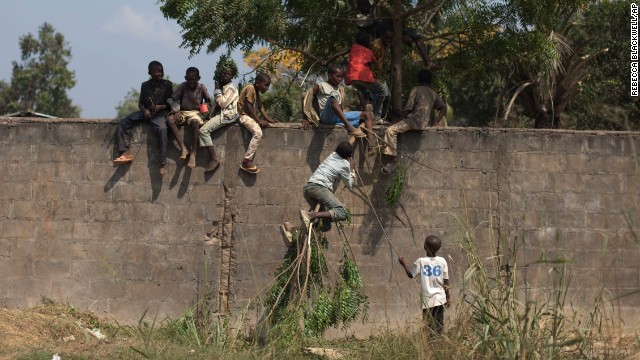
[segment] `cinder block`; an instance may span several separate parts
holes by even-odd
[[[152,189],[149,183],[144,184],[140,183],[124,183],[118,182],[114,187],[108,190],[112,193],[112,202],[147,202],[151,201]]]
[[[90,298],[98,300],[102,299],[106,299],[117,298],[125,296],[125,292],[127,284],[123,282],[118,282],[112,279],[106,278],[99,278],[90,282]]]
[[[51,298],[56,299],[65,303],[68,303],[68,299],[90,299],[90,289],[87,282],[67,278],[58,277],[50,279],[51,291],[48,295]]]
[[[0,199],[32,199],[32,182],[2,182],[0,185]]]
[[[20,297],[25,298],[41,298],[41,296],[50,292],[50,284],[49,280],[35,278],[31,276],[14,276],[10,275],[10,276],[5,277],[4,281],[6,281],[8,285],[6,296],[10,298]]]
[[[44,182],[34,183],[33,186],[33,197],[36,198],[46,200],[44,199],[59,200],[69,200],[73,199],[73,195],[72,191],[73,189],[71,181],[42,181]]]
[[[52,218],[56,220],[69,220],[82,221],[87,218],[88,210],[87,201],[83,200],[50,200],[51,214]]]
[[[38,219],[47,218],[51,216],[50,206],[48,201],[30,200],[16,200],[12,201],[13,209],[13,219],[22,219],[26,220],[33,219]]]
[[[70,278],[72,266],[71,262],[65,259],[37,259],[33,261],[34,265],[34,274],[33,274],[35,278],[51,280],[54,279],[59,279],[63,278],[66,279]]]
[[[28,220],[14,220],[4,219],[1,224],[2,233],[2,237],[9,238],[31,239],[35,238],[36,232],[36,227],[34,227],[32,221]]]
[[[34,269],[33,260],[28,258],[20,257],[16,257],[10,258],[0,257],[0,274],[7,276],[34,277]]]
[[[596,197],[591,194],[585,194],[567,193],[565,197],[565,207],[567,210],[578,211],[597,212],[600,208],[600,198]]]

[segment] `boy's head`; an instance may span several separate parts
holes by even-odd
[[[431,256],[435,256],[437,252],[440,248],[442,244],[442,243],[441,239],[434,235],[430,235],[428,236],[427,236],[424,242],[424,248],[428,255]]]
[[[148,73],[151,77],[152,80],[158,81],[162,79],[164,75],[163,66],[159,61],[151,61],[148,65]]]
[[[338,155],[344,159],[350,159],[352,156],[353,151],[353,147],[351,143],[347,141],[342,141],[344,142],[339,143],[335,151]]]
[[[327,74],[328,78],[327,82],[332,85],[334,86],[338,86],[342,81],[344,76],[342,69],[336,66],[330,66],[328,69]]]
[[[271,78],[265,73],[258,73],[255,79],[254,85],[257,90],[261,93],[265,93],[269,88],[271,83]]]
[[[185,79],[188,88],[192,89],[196,89],[200,79],[199,71],[198,68],[194,67],[190,67],[186,70]]]
[[[213,79],[224,85],[228,84],[231,80],[237,76],[238,69],[236,63],[231,57],[226,55],[222,55],[219,60],[216,66]]]
[[[370,35],[363,31],[361,31],[356,34],[355,39],[355,43],[364,47],[370,48]]]
[[[426,69],[422,69],[418,71],[417,77],[418,83],[422,85],[431,85],[432,81],[432,73],[430,70]]]

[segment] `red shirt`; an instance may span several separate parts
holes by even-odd
[[[350,48],[349,58],[349,62],[346,68],[345,75],[345,83],[348,85],[355,80],[372,83],[376,81],[373,73],[368,63],[375,63],[375,57],[373,51],[363,46],[355,44]]]

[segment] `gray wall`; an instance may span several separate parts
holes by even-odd
[[[347,136],[343,129],[302,130],[294,126],[266,129],[255,163],[262,169],[255,178],[237,169],[250,135],[236,125],[217,133],[214,144],[223,157],[223,165],[211,175],[202,172],[208,158],[202,151],[196,168],[190,171],[179,160],[176,148],[169,149],[169,174],[163,178],[158,175],[156,140],[147,126],[135,128],[133,149],[135,162],[115,168],[111,165],[116,121],[16,119],[4,118],[0,120],[0,277],[0,307],[25,307],[39,304],[44,296],[126,322],[137,321],[146,309],[160,318],[179,315],[205,295],[207,282],[212,290],[214,307],[241,309],[267,285],[285,252],[277,226],[285,219],[298,221],[298,210],[306,205],[300,190],[315,167]],[[359,171],[364,183],[351,191],[339,187],[338,196],[353,213],[353,225],[345,227],[370,299],[369,323],[354,325],[348,332],[366,333],[377,330],[381,323],[400,328],[418,316],[418,285],[405,277],[389,244],[409,260],[422,256],[422,241],[427,234],[437,234],[446,241],[440,254],[448,258],[455,301],[467,262],[457,242],[468,222],[483,258],[500,254],[500,264],[518,272],[521,294],[537,295],[550,285],[549,268],[556,265],[547,263],[524,266],[542,258],[554,259],[565,256],[571,259],[569,301],[578,306],[591,304],[604,287],[609,297],[640,290],[640,223],[639,134],[459,128],[442,128],[402,135],[400,142],[406,181],[399,206],[384,206],[383,195],[391,180],[379,175],[379,165],[358,155]],[[640,293],[615,300],[616,314],[630,326],[640,325]],[[336,268],[341,245],[334,229],[330,234],[330,257]],[[367,205],[370,197],[378,215]]]

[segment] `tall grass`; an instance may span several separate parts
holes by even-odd
[[[320,318],[306,317],[302,312],[311,311],[329,318],[332,309],[322,309],[322,296],[316,298],[315,309],[297,306],[299,313],[292,313],[296,308],[284,307],[284,313],[296,320],[266,329],[266,335],[244,334],[231,331],[231,319],[214,314],[200,318],[192,309],[176,320],[167,319],[161,328],[150,325],[138,324],[136,335],[141,346],[132,348],[137,355],[147,358],[171,358],[188,352],[192,358],[208,358],[243,359],[247,358],[300,359],[319,358],[306,352],[304,347],[313,345],[337,349],[344,358],[363,359],[431,359],[435,360],[486,359],[625,359],[640,350],[640,338],[632,336],[624,338],[608,332],[613,326],[613,306],[604,287],[592,300],[582,299],[581,303],[591,303],[587,308],[574,308],[568,300],[571,262],[565,258],[550,259],[541,254],[540,259],[524,265],[517,255],[508,261],[498,253],[486,258],[480,255],[477,246],[476,231],[488,231],[489,248],[500,248],[490,229],[473,226],[465,218],[455,217],[460,230],[454,239],[467,261],[458,294],[454,294],[455,307],[447,311],[445,333],[425,341],[421,331],[416,329],[385,330],[365,340],[343,339],[332,341],[303,336],[304,327],[325,328]],[[546,287],[537,286],[534,291],[521,275],[524,267],[531,269],[538,268],[547,275]],[[515,238],[511,245],[514,254],[518,254],[522,242]],[[282,291],[274,291],[271,298]]]

